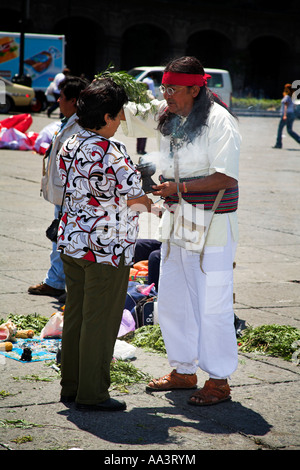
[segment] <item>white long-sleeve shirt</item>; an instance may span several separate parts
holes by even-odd
[[[201,135],[196,137],[192,143],[184,143],[178,151],[179,163],[179,178],[192,178],[211,175],[216,172],[222,173],[238,181],[241,138],[236,120],[228,111],[215,102],[211,108],[206,125],[203,129]],[[155,154],[155,160],[163,177],[169,179],[174,179],[174,162],[170,155],[170,136],[163,136],[156,130],[158,123],[152,110],[154,105],[157,112],[163,112],[166,106],[166,101],[153,100],[150,105],[137,105],[131,102],[125,107],[126,122],[122,121],[123,132],[128,136],[137,137],[157,137],[159,149],[158,158]],[[226,214],[215,214],[207,237],[206,246],[225,246],[227,241],[227,216],[229,219],[233,237],[236,242],[238,238],[238,229],[237,212]]]

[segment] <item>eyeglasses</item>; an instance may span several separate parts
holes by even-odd
[[[180,87],[176,89],[175,89],[171,87],[170,86],[166,87],[163,85],[162,84],[159,88],[162,94],[166,93],[170,96],[174,95],[177,92],[182,88],[184,87]]]

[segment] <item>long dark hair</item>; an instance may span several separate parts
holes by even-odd
[[[188,141],[193,141],[195,137],[201,134],[203,128],[206,124],[211,106],[215,102],[219,104],[226,109],[232,114],[225,104],[204,85],[195,99],[193,108],[182,128],[187,137]],[[173,60],[166,65],[165,70],[171,72],[204,75],[205,72],[203,66],[197,58],[190,56],[185,56],[174,60]],[[180,119],[177,115],[172,113],[167,109],[159,118],[158,128],[163,135],[170,135],[177,126]]]

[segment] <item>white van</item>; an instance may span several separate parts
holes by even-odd
[[[221,69],[205,68],[205,72],[210,75],[211,75],[211,79],[208,80],[208,86],[212,91],[212,92],[217,94],[224,103],[229,107],[231,107],[232,89],[232,85],[230,75],[228,71]],[[154,82],[156,93],[156,98],[161,99],[163,98],[159,88],[161,84],[164,67],[160,66],[140,66],[131,69],[127,73],[131,75],[138,81],[142,81],[145,77],[146,78],[150,73]]]

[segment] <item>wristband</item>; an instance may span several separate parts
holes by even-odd
[[[188,192],[187,189],[186,183],[184,181],[183,184],[183,192],[186,193]]]

